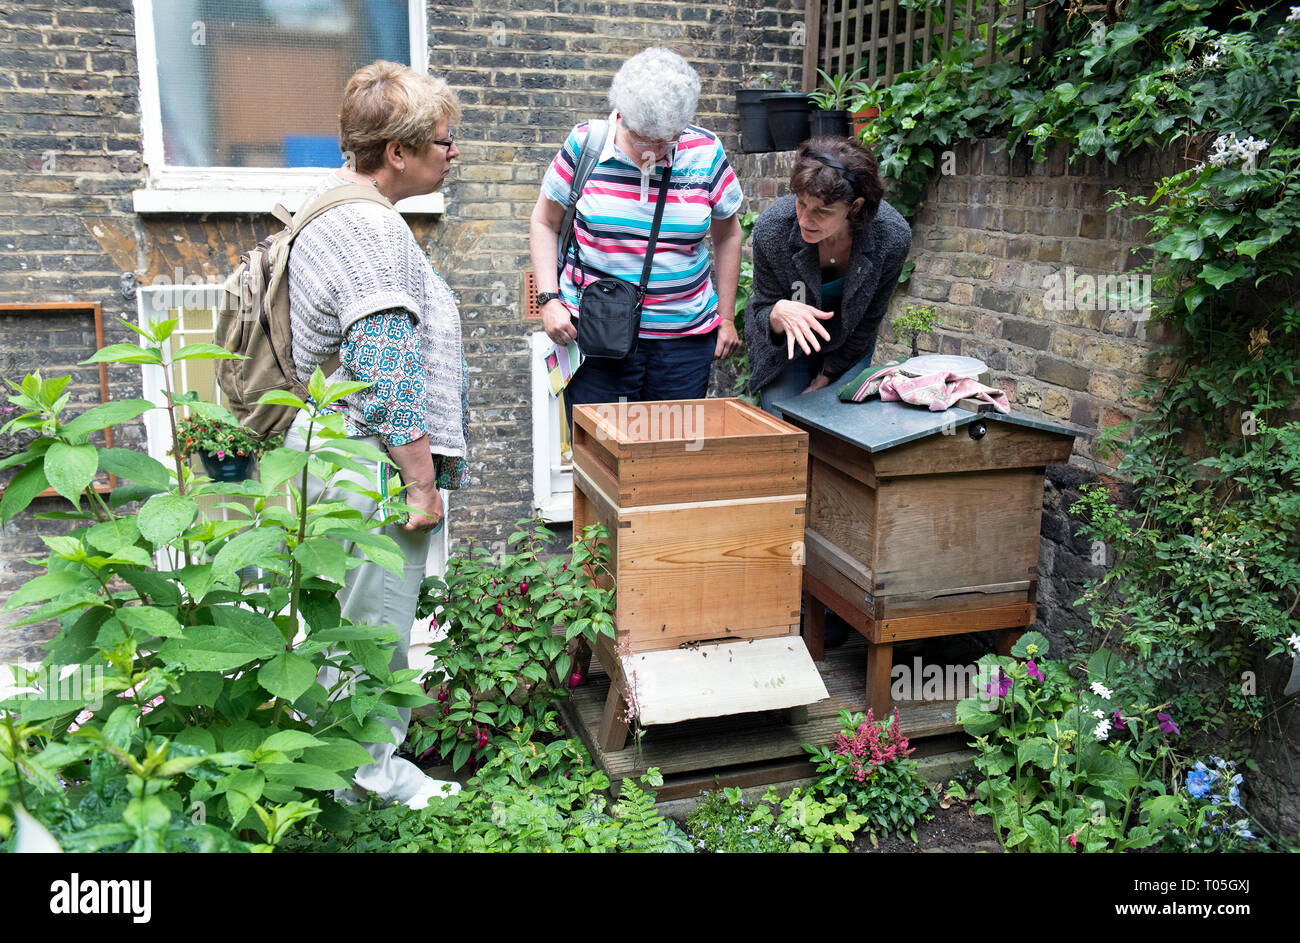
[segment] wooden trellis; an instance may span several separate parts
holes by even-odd
[[[916,0],[908,7],[896,0],[806,0],[807,43],[805,50],[803,89],[810,92],[819,85],[818,68],[832,75],[846,75],[860,69],[859,80],[891,84],[899,73],[921,67],[952,47],[954,32],[967,42],[981,34],[986,36],[1024,28],[1032,20],[1042,27],[1046,14],[1046,7],[1027,5],[1025,0]],[[1027,53],[1022,45],[1007,54],[1017,61]],[[1028,56],[1037,55],[1037,48],[1029,47]]]

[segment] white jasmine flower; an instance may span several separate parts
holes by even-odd
[[[1102,719],[1093,731],[1094,736],[1097,741],[1107,741],[1111,727],[1110,721],[1106,719]]]
[[[1110,700],[1113,695],[1113,691],[1104,686],[1100,681],[1093,681],[1090,686],[1093,693],[1105,700]]]
[[[1107,716],[1104,711],[1100,709],[1096,709],[1092,711],[1092,715],[1099,720],[1103,719]]]
[[[1298,657],[1300,657],[1300,634],[1293,634],[1287,638],[1287,642]]]
[[[1218,64],[1220,57],[1220,52],[1212,52],[1206,54],[1204,58],[1203,65],[1204,68],[1212,68]]]

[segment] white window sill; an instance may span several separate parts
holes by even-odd
[[[268,214],[280,203],[293,212],[312,191],[312,187],[278,189],[210,188],[178,189],[149,189],[132,191],[134,213],[141,214],[183,213],[190,214],[218,213],[227,214]],[[443,194],[435,193],[399,201],[395,206],[401,213],[437,215],[446,212]]]
[[[326,168],[279,169],[243,168],[172,168],[150,175],[148,188],[132,192],[134,213],[140,214],[180,213],[269,214],[278,203],[294,212],[328,172]],[[399,201],[397,210],[410,214],[441,214],[446,211],[443,194],[435,193]]]

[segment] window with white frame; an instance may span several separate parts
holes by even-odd
[[[343,165],[338,143],[338,108],[347,80],[356,69],[380,58],[405,63],[423,72],[427,67],[423,0],[134,0],[145,158],[149,173],[148,188],[134,193],[136,212],[268,212],[277,201],[293,207],[314,185],[321,169]],[[402,202],[400,209],[416,212],[442,212],[442,198],[434,194]]]

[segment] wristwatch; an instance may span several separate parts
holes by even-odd
[[[543,307],[552,300],[560,299],[563,296],[558,292],[538,292],[536,297],[538,308]]]

